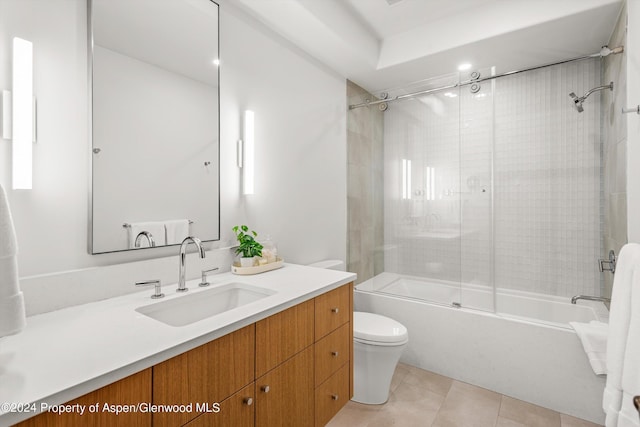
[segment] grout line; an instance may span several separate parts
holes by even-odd
[[[505,395],[501,394],[500,404],[498,410],[498,414],[495,422],[494,427],[497,427],[500,417],[500,415],[504,399]]]

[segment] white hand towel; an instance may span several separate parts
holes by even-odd
[[[634,279],[634,269],[640,267],[640,244],[627,244],[622,249],[617,262],[612,293],[609,324],[609,333],[607,345],[607,377],[603,400],[603,408],[606,414],[605,427],[617,427],[618,421],[618,415],[621,408],[622,398],[622,376],[631,316],[631,290]]]
[[[24,306],[24,298],[22,292],[20,292],[12,297],[0,299],[0,337],[16,334],[23,330],[26,325],[25,311]]]
[[[155,246],[163,246],[166,244],[164,223],[159,221],[150,221],[148,222],[139,222],[131,223],[129,230],[130,230],[129,239],[130,248],[135,248],[135,242],[136,238],[140,233],[145,231],[151,234],[154,241]],[[139,247],[151,247],[146,237],[141,237]]]
[[[12,218],[4,188],[0,184],[0,337],[14,334],[19,332],[25,327],[26,323],[24,300],[22,293],[19,288],[19,281],[17,259],[17,254],[18,248]]]
[[[166,241],[168,245],[176,244],[180,244],[185,238],[189,236],[189,219],[182,219],[180,220],[171,220],[165,221],[166,237]]]
[[[621,409],[619,414],[617,427],[640,427],[640,417],[633,403],[634,396],[640,395],[640,266],[637,265],[634,270],[633,278],[631,286],[631,297],[628,303],[630,306],[630,320],[622,374],[622,400]]]
[[[8,201],[4,188],[0,184],[0,258],[12,257],[17,255],[17,242],[11,213],[9,208]]]
[[[602,375],[607,373],[606,366],[606,352],[608,329],[608,324],[597,321],[592,321],[589,323],[569,322],[576,332],[582,344],[591,366],[596,375]]]

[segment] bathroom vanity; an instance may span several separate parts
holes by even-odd
[[[247,285],[270,289],[273,294],[254,302],[184,326],[171,326],[136,311],[136,306],[150,304],[149,292],[138,293],[32,317],[24,333],[10,338],[0,349],[0,357],[11,358],[4,369],[23,378],[18,387],[0,383],[0,402],[32,403],[39,409],[43,403],[54,405],[65,403],[70,414],[0,412],[0,427],[22,421],[19,426],[81,425],[162,426],[222,426],[325,425],[353,394],[353,274],[287,264],[281,270],[241,279]],[[47,366],[28,367],[31,357],[26,355],[47,332],[58,335],[58,345],[52,347],[42,344],[39,360],[47,360]],[[216,277],[213,288],[238,280],[235,276],[224,274]],[[187,282],[192,294],[208,291],[197,288],[197,282]],[[167,300],[182,298],[166,286]],[[102,340],[96,339],[96,331],[101,331]],[[72,323],[78,326],[64,332]]]

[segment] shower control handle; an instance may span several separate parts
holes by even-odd
[[[613,274],[615,273],[616,265],[616,261],[617,259],[614,250],[610,250],[609,253],[609,258],[608,260],[604,259],[600,259],[598,260],[599,266],[599,270],[600,272],[609,271]]]

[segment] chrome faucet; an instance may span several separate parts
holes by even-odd
[[[137,248],[141,247],[140,246],[142,237],[146,237],[147,241],[148,241],[149,247],[156,247],[155,242],[151,233],[147,231],[143,231],[137,234],[134,244],[134,246]]]
[[[611,302],[611,298],[582,295],[578,295],[573,297],[572,296],[571,303],[575,305],[577,301],[581,299],[585,300],[596,301],[607,302]]]
[[[188,290],[185,284],[186,260],[186,251],[187,247],[190,242],[196,245],[198,249],[201,258],[205,258],[205,253],[201,240],[195,237],[189,236],[182,241],[180,248],[179,259],[180,266],[179,267],[179,280],[178,285],[177,292],[184,292]]]

